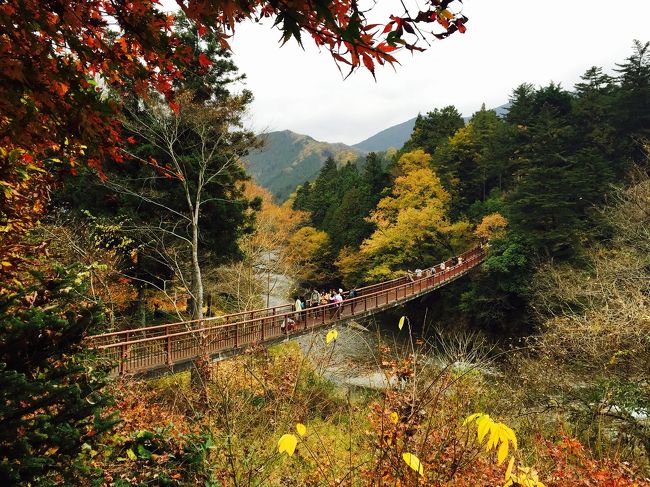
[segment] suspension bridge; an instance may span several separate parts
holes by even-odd
[[[125,330],[90,336],[86,339],[88,346],[96,350],[98,354],[116,364],[114,371],[116,375],[149,373],[166,369],[171,372],[186,366],[196,359],[206,355],[216,360],[240,353],[250,347],[263,344],[269,344],[316,329],[341,324],[353,319],[361,319],[418,298],[452,282],[476,268],[484,259],[485,254],[482,244],[454,258],[427,269],[417,276],[410,274],[388,281],[357,289],[354,297],[350,297],[342,302],[315,306],[296,312],[292,304],[241,312],[214,317]]]

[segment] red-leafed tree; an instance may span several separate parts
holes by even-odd
[[[190,71],[195,77],[206,71],[209,64],[185,45],[173,28],[174,20],[156,0],[9,0],[0,4],[0,235],[0,270],[11,271],[21,259],[20,237],[36,223],[46,207],[48,187],[58,171],[73,171],[80,163],[100,169],[105,158],[122,161],[118,95],[128,91],[145,97],[153,91],[164,94],[171,108],[177,109],[174,99],[174,79],[182,78]],[[189,19],[197,24],[200,33],[212,30],[225,48],[237,23],[271,17],[281,30],[283,43],[293,38],[300,44],[307,35],[319,46],[329,51],[340,67],[347,66],[352,71],[362,65],[374,74],[375,64],[394,64],[393,51],[401,48],[422,50],[418,43],[428,36],[443,38],[457,31],[464,32],[466,19],[460,12],[461,0],[428,0],[410,13],[406,6],[399,15],[391,15],[386,24],[370,24],[356,0],[177,0],[178,5]]]

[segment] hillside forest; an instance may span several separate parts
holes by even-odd
[[[467,120],[451,105],[418,116],[408,142],[395,151],[328,157],[315,178],[295,188],[284,202],[248,174],[242,161],[264,143],[244,122],[254,96],[246,87],[226,42],[236,23],[273,15],[285,42],[306,32],[342,66],[369,69],[396,62],[390,53],[399,48],[418,51],[414,28],[426,24],[438,40],[465,31],[467,18],[451,9],[455,1],[431,1],[430,9],[390,19],[375,37],[355,2],[225,2],[217,8],[210,2],[190,2],[181,15],[167,15],[152,3],[81,2],[75,9],[23,1],[0,5],[0,45],[14,57],[0,59],[7,81],[0,82],[0,232],[0,481],[1,485],[214,486],[650,486],[650,329],[649,304],[650,216],[650,43],[635,41],[628,57],[614,66],[590,68],[574,87],[521,85],[512,90],[505,115],[482,107]],[[460,280],[383,316],[250,347],[222,361],[203,355],[188,360],[188,370],[166,369],[150,375],[116,374],[124,357],[110,359],[89,341],[95,335],[194,320],[203,334],[206,320],[223,314],[267,308],[280,295],[287,303],[316,289],[355,289],[422,270],[480,244],[485,243],[485,263]],[[379,377],[372,386],[358,385],[340,371],[353,369],[364,378]],[[361,361],[349,354],[354,345],[370,350]]]

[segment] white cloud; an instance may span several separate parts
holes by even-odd
[[[235,61],[248,78],[247,86],[256,97],[251,110],[251,121],[256,129],[277,130],[290,129],[325,141],[355,143],[385,128],[437,107],[452,104],[468,116],[484,102],[489,108],[504,103],[513,88],[523,82],[545,84],[553,80],[570,89],[588,67],[595,65],[611,68],[630,54],[633,39],[649,40],[647,22],[650,17],[650,3],[646,0],[620,0],[615,3],[603,0],[465,0],[464,13],[470,18],[466,35],[455,34],[445,41],[437,41],[425,52],[398,56],[402,66],[378,68],[376,83],[368,72],[360,70],[344,81],[327,51],[319,52],[306,38],[304,52],[292,40],[280,49],[278,42],[281,33],[267,25],[248,23],[239,25],[232,43]],[[398,3],[384,0],[383,5]]]

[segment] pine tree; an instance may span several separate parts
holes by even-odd
[[[454,134],[457,130],[465,125],[462,116],[454,106],[448,106],[441,109],[435,109],[424,116],[418,115],[416,119],[413,131],[410,138],[405,144],[398,158],[404,153],[417,149],[421,149],[431,155],[435,152],[436,148]]]
[[[528,143],[522,147],[520,153],[522,168],[517,175],[517,185],[508,196],[509,208],[508,217],[513,227],[525,235],[537,253],[545,257],[568,257],[575,255],[590,217],[588,213],[592,206],[600,201],[608,189],[612,174],[607,162],[596,149],[581,146],[572,114],[572,95],[552,84],[536,91],[533,107],[534,115],[527,130]]]
[[[509,105],[508,112],[506,115],[506,120],[511,124],[524,127],[529,125],[532,121],[534,110],[535,89],[533,85],[528,83],[523,83],[513,90],[509,100]]]
[[[622,157],[620,151],[621,143],[613,123],[612,113],[614,105],[614,93],[616,89],[613,78],[603,73],[602,67],[592,67],[583,74],[580,82],[575,85],[575,97],[573,114],[575,118],[576,134],[577,141],[581,146],[596,147],[598,151],[612,160],[612,165],[616,165]]]
[[[650,138],[650,42],[642,43],[635,39],[634,44],[634,52],[627,58],[625,63],[617,65],[618,80],[620,85],[615,102],[615,124],[618,128],[621,136],[625,138],[628,144],[628,155],[639,162],[643,157],[643,150],[639,141]]]
[[[311,219],[313,226],[319,229],[323,229],[323,225],[330,208],[337,200],[337,183],[339,175],[336,163],[332,157],[328,157],[317,178],[312,185],[311,196],[306,207],[297,207],[294,209],[299,209],[306,210],[311,212]]]
[[[111,398],[102,390],[106,383],[107,367],[92,360],[90,354],[82,344],[83,337],[101,324],[100,307],[83,299],[83,288],[80,284],[81,277],[75,272],[63,269],[56,269],[43,273],[34,272],[31,284],[8,287],[0,296],[0,447],[0,482],[4,485],[26,484],[33,482],[43,486],[52,475],[70,476],[73,461],[84,442],[91,442],[95,435],[110,428],[115,422],[114,418],[101,415]]]
[[[372,152],[366,156],[363,171],[363,181],[367,189],[368,195],[373,202],[370,206],[374,207],[381,197],[381,194],[385,188],[389,185],[388,173],[383,169],[381,159],[376,153]]]

